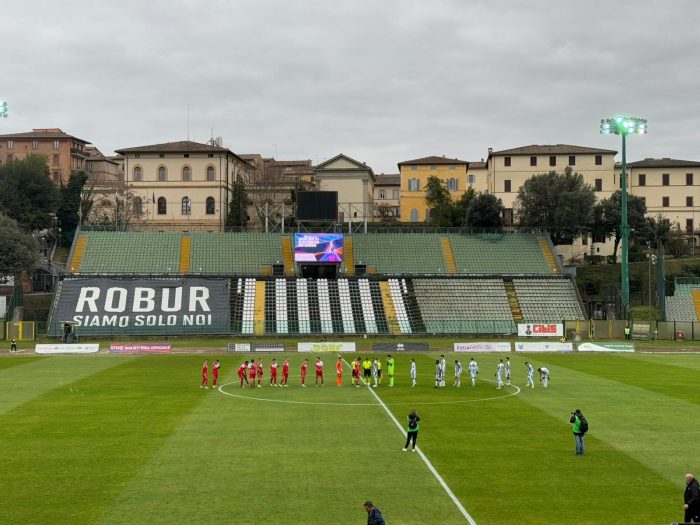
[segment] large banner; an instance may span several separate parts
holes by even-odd
[[[597,343],[589,343],[588,342],[579,344],[577,348],[579,352],[635,352],[634,344],[613,343],[603,342]]]
[[[510,342],[474,342],[470,343],[454,343],[454,352],[511,352],[511,347]]]
[[[99,344],[37,344],[35,347],[35,352],[39,354],[73,354],[96,353],[99,351]]]
[[[321,342],[319,343],[298,343],[298,352],[311,352],[315,353],[328,352],[356,352],[356,344],[353,342]]]
[[[562,343],[560,342],[515,342],[515,352],[569,352],[573,351],[573,344],[569,342]]]
[[[112,343],[110,346],[110,353],[125,354],[170,353],[172,348],[170,343]]]
[[[518,326],[518,337],[562,337],[564,334],[564,325],[552,323],[549,324],[543,323],[538,324],[534,323],[531,324],[521,323]]]
[[[229,334],[230,329],[229,281],[225,279],[184,278],[180,279],[140,279],[91,278],[87,279],[67,279],[63,281],[59,299],[53,314],[49,334],[56,336],[61,335],[64,323],[71,322],[79,336],[108,335],[115,334],[154,335]]]

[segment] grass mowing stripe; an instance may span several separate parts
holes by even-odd
[[[125,356],[111,356],[106,355],[93,357],[79,356],[56,356],[44,358],[23,360],[23,365],[0,370],[0,390],[3,394],[0,398],[0,414],[5,413],[52,390],[86,378],[118,365],[133,358]]]
[[[430,471],[470,525],[476,525],[476,523],[437,471],[419,447],[416,449],[419,455]],[[403,427],[374,390],[368,384],[366,387],[374,397],[398,428],[402,435],[406,438],[407,434]],[[344,358],[343,361],[349,368],[352,368]]]
[[[18,355],[10,355],[0,356],[0,373],[5,369],[14,368],[12,367],[25,365],[32,362],[43,359],[46,359],[46,357],[35,356],[31,355],[22,354]]]

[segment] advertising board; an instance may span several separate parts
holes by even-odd
[[[295,262],[320,262],[336,263],[343,262],[344,238],[343,234],[331,233],[318,234],[306,233],[294,233],[294,258]]]
[[[88,278],[84,279],[65,279],[49,328],[49,335],[60,335],[62,323],[71,322],[79,336],[123,334],[146,335],[226,334],[230,332],[229,280],[225,279],[186,278],[182,279],[146,279]]]
[[[248,352],[252,351],[251,343],[227,343],[227,352]]]
[[[579,352],[635,352],[634,344],[614,343],[601,342],[599,343],[591,343],[588,342],[579,344],[577,348]]]
[[[560,342],[519,342],[515,341],[515,352],[569,352],[573,351],[573,344],[569,342],[562,343]]]
[[[280,343],[254,343],[250,346],[254,352],[284,352],[285,348],[284,344]]]
[[[479,352],[511,352],[511,346],[509,342],[470,342],[468,343],[454,343],[454,352],[472,352],[476,353]]]
[[[399,342],[397,343],[374,343],[372,346],[372,351],[377,352],[388,353],[397,352],[401,353],[406,352],[429,352],[430,348],[428,343],[404,342]]]
[[[123,354],[141,354],[164,353],[170,353],[172,349],[170,343],[112,343],[110,346],[110,353]]]
[[[560,323],[518,323],[518,337],[562,337],[564,334],[564,325]]]
[[[356,352],[356,344],[353,342],[323,342],[315,343],[311,343],[298,343],[297,348],[298,352],[311,352],[315,353],[336,352]]]
[[[35,347],[35,352],[39,354],[76,354],[95,353],[99,351],[99,344],[37,344]]]

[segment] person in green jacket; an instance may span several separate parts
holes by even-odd
[[[583,415],[579,408],[574,411],[576,412],[571,413],[570,423],[574,424],[573,425],[573,432],[575,440],[576,451],[576,455],[584,455],[584,433],[582,427],[581,429],[582,423]]]
[[[412,451],[415,452],[416,450],[416,445],[417,437],[419,430],[419,424],[420,418],[417,414],[415,409],[413,409],[407,417],[407,437],[405,445],[403,449],[404,452],[408,450],[409,445],[412,441]]]
[[[394,386],[394,378],[395,364],[394,359],[390,356],[392,355],[387,355],[386,363],[387,367],[387,372],[389,379],[389,386],[392,387]]]

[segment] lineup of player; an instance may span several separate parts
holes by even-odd
[[[351,384],[358,388],[363,384],[375,388],[382,384],[382,363],[380,359],[355,357],[349,364],[351,369]],[[262,358],[247,360],[238,367],[237,374],[240,381],[240,387],[261,388],[263,383],[264,367]],[[282,377],[278,383],[279,362],[274,357],[269,364],[269,387],[288,387],[289,371],[289,361],[286,357],[282,363]],[[511,384],[511,363],[508,356],[505,361],[500,358],[495,371],[497,390]],[[447,371],[447,362],[443,354],[435,362],[435,377],[434,388],[444,388]],[[319,355],[314,363],[315,373],[315,386],[324,387],[324,363]],[[385,360],[389,386],[394,387],[395,361],[389,353]],[[475,388],[479,369],[477,361],[472,357],[469,362],[467,368],[471,381],[471,386]],[[461,387],[461,377],[464,369],[460,360],[456,359],[454,363],[454,378],[453,387]],[[339,356],[336,365],[336,387],[342,387],[344,360]],[[537,368],[539,375],[539,381],[545,389],[548,388],[550,373],[546,367]],[[206,359],[202,366],[202,380],[200,388],[209,388],[209,363]],[[525,364],[527,377],[526,387],[534,388],[534,367],[527,360]],[[212,387],[217,388],[221,363],[217,358],[212,365]],[[301,387],[305,388],[309,360],[305,357],[300,368]],[[410,359],[410,371],[411,387],[416,387],[417,371],[415,359]]]

